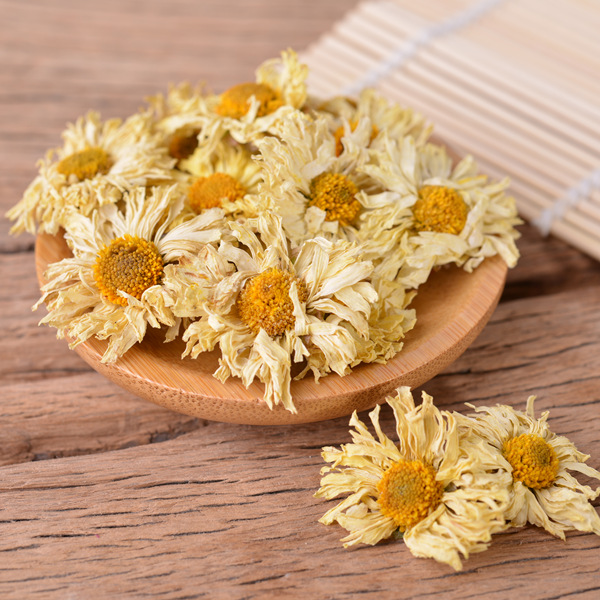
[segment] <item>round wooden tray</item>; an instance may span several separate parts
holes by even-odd
[[[471,275],[455,267],[444,268],[432,274],[427,283],[421,286],[413,304],[417,312],[417,326],[406,335],[404,349],[385,365],[372,363],[360,365],[345,377],[329,374],[316,383],[311,376],[292,382],[291,390],[298,414],[292,414],[279,405],[271,411],[262,399],[264,386],[256,381],[246,389],[238,378],[231,378],[224,384],[212,376],[218,365],[219,352],[203,353],[196,359],[180,359],[185,344],[180,340],[164,344],[164,332],[150,328],[143,342],[134,346],[114,364],[108,365],[99,362],[107,346],[106,341],[91,339],[74,349],[91,367],[114,382],[136,395],[175,411],[205,419],[236,423],[265,425],[303,423],[331,419],[371,408],[382,401],[400,385],[418,386],[432,378],[462,354],[486,324],[497,304],[505,283],[507,267],[499,257],[485,260]],[[62,237],[40,234],[36,243],[36,270],[41,286],[46,265],[72,255]]]

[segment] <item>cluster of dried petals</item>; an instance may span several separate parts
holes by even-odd
[[[386,400],[394,412],[398,442],[394,442],[383,433],[379,419],[380,406],[369,414],[377,437],[373,436],[355,414],[350,419],[352,442],[337,448],[325,447],[321,456],[332,466],[323,467],[321,485],[315,496],[330,499],[343,495],[344,499],[319,520],[327,525],[336,522],[350,533],[343,540],[345,547],[359,543],[373,544],[398,533],[414,555],[433,558],[458,570],[462,568],[461,558],[488,548],[493,533],[532,523],[563,539],[567,530],[575,530],[600,534],[600,517],[590,502],[600,495],[600,489],[580,484],[568,471],[574,471],[600,481],[600,472],[585,464],[589,457],[579,452],[567,438],[553,434],[547,423],[548,412],[536,419],[534,413],[534,396],[529,397],[525,413],[508,406],[479,407],[470,415],[439,411],[424,391],[422,404],[416,408],[409,387],[403,387]]]
[[[506,182],[488,183],[469,158],[454,166],[444,148],[430,142],[431,126],[420,114],[383,98],[373,90],[364,90],[356,99],[341,97],[322,100],[310,96],[307,87],[308,70],[292,49],[258,67],[254,78],[217,93],[183,83],[149,99],[147,108],[125,120],[102,121],[93,111],[65,130],[62,147],[48,153],[22,200],[7,214],[14,222],[12,232],[64,232],[74,257],[49,266],[42,298],[50,311],[43,320],[76,345],[93,336],[109,341],[103,361],[114,361],[144,336],[148,326],[165,328],[167,341],[181,335],[190,357],[218,347],[222,355],[216,378],[240,377],[246,386],[256,379],[265,383],[265,403],[295,411],[290,389],[292,365],[300,378],[312,373],[317,380],[331,371],[343,376],[360,363],[389,360],[402,349],[404,334],[414,327],[417,316],[409,303],[432,269],[452,262],[470,271],[486,257],[500,253],[510,266],[517,260],[514,201],[505,193]]]

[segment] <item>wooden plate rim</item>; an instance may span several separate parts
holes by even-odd
[[[433,377],[462,354],[484,327],[496,307],[504,286],[507,270],[506,264],[498,257],[486,259],[471,275],[453,266],[432,274],[429,281],[421,287],[417,296],[417,327],[405,337],[405,349],[385,364],[374,363],[357,365],[345,378],[331,373],[316,383],[311,376],[292,383],[292,392],[298,413],[293,414],[278,406],[271,411],[262,399],[264,385],[255,381],[246,389],[238,378],[231,378],[223,384],[206,371],[207,365],[216,368],[219,351],[200,355],[200,359],[179,359],[182,344],[179,340],[165,345],[150,328],[146,339],[133,347],[114,364],[106,365],[99,362],[107,343],[93,338],[75,347],[75,351],[94,369],[133,394],[170,409],[204,419],[244,424],[275,425],[321,421],[372,408],[400,385],[419,386]],[[465,297],[450,321],[430,330],[420,339],[419,303],[430,294],[438,294],[445,282],[460,290],[465,289]],[[39,234],[36,241],[36,269],[40,286],[44,281],[43,273],[49,263],[69,255],[63,237]],[[436,302],[447,302],[443,292]]]

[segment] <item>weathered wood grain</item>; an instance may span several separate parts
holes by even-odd
[[[518,227],[523,234],[518,243],[521,257],[516,268],[509,271],[506,286],[501,301],[527,297],[548,295],[567,290],[577,290],[587,288],[598,288],[600,284],[600,262],[580,252],[554,236],[542,237],[534,226],[528,224]]]
[[[44,385],[37,381],[6,385],[0,410],[0,421],[4,425],[0,431],[0,464],[42,460],[63,456],[87,454],[163,441],[173,438],[202,426],[201,420],[168,410],[138,398],[119,388],[95,372],[50,380]],[[54,401],[60,388],[60,401]]]
[[[600,468],[600,440],[597,435],[600,425],[600,325],[598,321],[598,288],[502,303],[488,325],[466,353],[449,368],[426,385],[427,392],[433,395],[439,405],[454,410],[463,410],[462,402],[486,405],[501,403],[523,409],[528,395],[537,395],[536,411],[550,410],[552,418],[562,433],[582,442],[587,445],[586,451],[595,457]]]
[[[471,594],[498,599],[517,594],[526,598],[559,598],[598,586],[585,577],[595,569],[600,540],[597,536],[573,534],[563,543],[534,528],[498,535],[487,552],[471,557],[460,575],[444,565],[413,558],[400,541],[347,551],[340,548],[341,529],[316,523],[328,504],[311,497],[319,483],[319,446],[349,439],[344,421],[339,421],[292,427],[254,427],[216,424],[170,442],[87,457],[55,460],[4,468],[0,492],[5,500],[0,516],[2,527],[0,592],[6,598],[17,589],[55,598],[65,589],[81,599],[99,591],[105,597],[116,594],[131,597],[156,597],[263,598],[270,594],[333,598],[360,596],[410,598],[441,594],[450,598],[464,598]],[[390,430],[390,410],[385,410],[385,427]],[[539,579],[542,572],[547,583],[542,590]]]
[[[0,288],[0,329],[4,343],[0,344],[0,378],[4,384],[65,376],[89,370],[87,366],[75,353],[59,351],[67,345],[59,344],[56,339],[55,331],[47,327],[38,327],[37,323],[45,314],[43,307],[35,313],[30,309],[38,299],[40,294],[33,263],[34,259],[32,252],[19,252],[0,255],[0,281],[4,282]]]
[[[585,575],[595,571],[600,538],[573,533],[565,544],[533,528],[499,535],[488,552],[471,557],[461,575],[433,562],[414,559],[399,542],[345,552],[337,542],[343,531],[315,523],[327,504],[311,498],[318,485],[321,446],[348,442],[347,419],[291,427],[251,427],[206,422],[196,431],[169,442],[96,455],[3,467],[0,497],[5,500],[0,516],[3,533],[0,550],[7,558],[0,573],[0,593],[9,595],[12,588],[47,595],[67,587],[82,598],[100,588],[104,594],[124,594],[130,597],[186,597],[261,598],[266,594],[327,593],[330,598],[350,597],[361,589],[366,597],[410,598],[443,593],[450,598],[463,598],[467,589],[498,599],[517,593],[526,598],[594,597],[595,586]],[[505,302],[499,307],[491,323],[465,355],[425,387],[442,408],[464,410],[463,402],[509,403],[522,408],[527,394],[538,393],[537,410],[550,410],[553,430],[569,436],[581,450],[593,454],[592,465],[599,467],[600,443],[595,433],[600,425],[600,356],[596,290]],[[540,589],[537,573],[553,573],[546,588]],[[393,420],[386,408],[383,426],[391,432]],[[31,430],[43,431],[38,420]],[[112,416],[119,427],[118,410]],[[568,326],[578,317],[577,328]],[[554,326],[540,329],[540,323]]]

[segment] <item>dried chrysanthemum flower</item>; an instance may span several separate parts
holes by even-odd
[[[182,163],[188,159],[198,150],[206,147],[209,155],[224,134],[220,131],[213,131],[213,138],[209,138],[211,126],[214,120],[214,109],[218,102],[218,97],[207,92],[202,85],[194,87],[187,82],[169,88],[167,95],[160,94],[147,98],[153,118],[153,128],[161,138],[162,144],[170,156],[177,161],[177,168],[183,170]]]
[[[264,212],[256,219],[249,219],[243,224],[231,221],[229,225],[239,247],[223,241],[218,248],[206,247],[196,259],[190,258],[174,269],[173,280],[180,282],[174,289],[179,300],[173,309],[179,317],[200,317],[188,327],[183,337],[187,344],[186,354],[196,357],[202,352],[213,350],[218,345],[221,351],[220,367],[214,375],[224,381],[231,375],[240,377],[246,387],[256,378],[265,384],[264,398],[269,407],[281,404],[292,413],[296,411],[290,391],[292,363],[305,363],[304,373],[312,371],[316,378],[332,371],[344,376],[357,357],[357,349],[349,328],[366,340],[369,336],[369,313],[378,296],[368,280],[373,267],[370,262],[361,260],[361,248],[344,241],[331,242],[318,237],[303,244],[292,257],[278,217]]]
[[[409,248],[403,241],[403,227],[391,227],[400,222],[410,223],[412,198],[379,187],[365,172],[369,157],[370,122],[367,117],[359,123],[352,139],[346,141],[345,151],[338,156],[335,151],[336,141],[324,116],[312,121],[297,115],[287,120],[280,139],[273,137],[263,139],[258,144],[265,182],[259,188],[262,197],[266,199],[266,207],[280,215],[287,234],[294,243],[298,244],[315,236],[323,236],[330,240],[343,239],[362,245],[364,259],[373,262],[375,268],[371,281],[378,291],[379,303],[371,317],[372,334],[366,345],[360,342],[360,357],[377,356],[377,360],[387,360],[402,347],[397,331],[405,332],[412,328],[408,320],[415,318],[405,311],[411,298],[405,294],[406,284],[394,281],[395,275],[381,270],[379,264],[385,261],[401,262]],[[377,337],[382,343],[375,351],[373,343]]]
[[[600,486],[595,490],[586,485],[581,485],[568,471],[574,471],[600,481],[600,472],[585,464],[589,457],[577,450],[574,444],[565,437],[554,434],[547,424],[548,412],[544,412],[539,419],[534,418],[534,396],[529,396],[525,413],[501,404],[495,407],[473,407],[476,413],[468,416],[457,415],[459,426],[473,437],[484,439],[494,450],[500,473],[508,473],[512,480],[509,486],[510,496],[505,518],[516,528],[529,523],[542,527],[555,536],[565,539],[565,531],[578,530],[600,534],[600,517],[590,502],[600,495]]]
[[[478,173],[476,164],[471,157],[466,157],[454,166],[451,157],[443,146],[430,144],[420,147],[409,136],[400,144],[388,143],[383,151],[373,152],[372,160],[363,168],[380,185],[401,195],[402,211],[397,211],[395,215],[382,214],[390,232],[397,231],[402,234],[395,251],[390,253],[378,268],[378,275],[386,279],[397,279],[406,287],[416,287],[426,281],[432,269],[452,262],[470,272],[487,257],[499,254],[510,268],[515,265],[519,255],[515,243],[518,233],[514,227],[520,223],[513,198],[505,194],[509,181],[489,182],[487,176]],[[382,224],[381,219],[368,219],[363,226],[363,232],[376,235]]]
[[[166,231],[183,205],[183,196],[173,197],[176,187],[155,187],[147,194],[145,189],[139,188],[130,193],[125,206],[125,214],[121,214],[114,205],[104,206],[89,219],[78,214],[72,215],[66,239],[74,256],[50,265],[45,274],[47,282],[42,288],[42,296],[34,308],[45,302],[49,313],[39,323],[55,326],[59,338],[68,337],[72,348],[93,336],[100,339],[108,339],[108,347],[102,358],[103,363],[113,362],[127,351],[134,343],[142,341],[148,325],[155,327],[168,326],[167,339],[173,339],[177,334],[180,322],[170,307],[174,303],[169,293],[169,277],[166,267],[186,253],[197,253],[204,244],[219,241],[224,224],[222,210],[213,209]]]
[[[359,242],[364,245],[365,259],[376,260],[386,252],[389,246],[386,223],[381,218],[379,231],[369,231],[369,236],[362,236],[362,229],[365,219],[377,219],[379,215],[402,211],[400,195],[377,186],[363,171],[369,156],[370,122],[366,119],[358,124],[352,144],[347,144],[345,152],[336,156],[336,141],[324,116],[312,121],[298,114],[287,120],[281,131],[281,139],[270,137],[257,142],[264,168],[265,185],[260,189],[270,202],[269,208],[281,215],[287,235],[296,243],[318,236]]]
[[[328,511],[319,521],[325,524],[338,523],[350,532],[343,540],[345,548],[358,543],[375,544],[399,531],[410,551],[416,556],[433,558],[458,570],[462,567],[460,555],[468,558],[469,554],[486,550],[492,534],[505,528],[504,512],[507,496],[505,485],[508,478],[495,475],[493,455],[481,444],[470,443],[459,431],[454,417],[450,413],[438,411],[430,396],[424,393],[422,405],[416,407],[409,387],[401,387],[395,397],[385,398],[394,411],[399,444],[395,443],[384,434],[379,423],[380,405],[369,414],[378,438],[373,437],[355,412],[350,421],[352,442],[339,448],[327,447],[323,449],[322,457],[333,466],[322,468],[321,486],[315,496],[329,499],[347,495],[338,505]]]
[[[396,140],[401,142],[404,137],[409,136],[415,139],[418,145],[424,144],[431,134],[432,126],[426,122],[422,115],[416,113],[411,109],[390,101],[373,89],[364,89],[355,100],[342,96],[323,102],[311,98],[311,102],[315,107],[316,113],[329,115],[330,128],[334,133],[336,144],[336,153],[338,157],[353,140],[358,123],[367,119],[371,126],[369,141],[369,148],[376,149],[384,147],[386,140]]]
[[[21,201],[6,214],[8,218],[16,221],[10,233],[19,233],[26,231],[35,234],[37,230],[55,235],[61,227],[67,227],[73,208],[85,217],[101,206],[118,202],[125,192],[137,187],[170,180],[173,174],[172,169],[174,162],[160,142],[160,137],[153,132],[149,115],[145,113],[135,114],[123,122],[119,118],[102,122],[97,113],[91,112],[63,131],[63,148],[48,152],[45,158],[39,162],[40,173],[28,187]]]
[[[254,101],[255,113],[255,117],[262,117],[272,113],[283,105],[283,101],[277,90],[264,83],[255,83],[249,82],[235,85],[221,94],[220,102],[215,111],[221,116],[228,117],[235,119],[240,119],[248,113],[251,107],[251,102]]]
[[[190,174],[185,180],[188,201],[183,211],[182,219],[200,213],[208,208],[221,207],[229,218],[255,217],[259,209],[256,196],[262,177],[261,166],[246,147],[221,141],[209,157],[202,151],[193,153],[188,159],[181,161],[180,168]]]
[[[211,141],[215,143],[228,133],[239,143],[252,143],[267,133],[276,133],[279,124],[291,114],[302,108],[307,98],[306,81],[308,73],[307,66],[299,62],[297,54],[290,49],[281,53],[281,57],[265,61],[256,71],[256,78],[254,82],[246,82],[235,85],[218,96],[209,99],[212,115],[212,119],[202,131],[203,138],[208,141],[208,150],[212,151]]]
[[[370,334],[368,340],[354,336],[357,348],[357,362],[369,363],[374,362],[385,363],[401,351],[404,344],[403,340],[406,333],[413,329],[417,321],[416,311],[410,305],[416,293],[414,290],[408,291],[400,284],[375,277],[373,272],[371,283],[377,292],[378,298],[373,304],[369,320]]]
[[[179,142],[174,140],[173,147],[190,145],[183,142],[183,138],[188,138],[190,133],[201,128],[211,109],[211,95],[207,93],[202,85],[194,87],[187,81],[175,86],[170,86],[166,95],[160,94],[146,98],[154,120],[153,126],[162,133],[169,141],[174,137],[181,138]],[[185,156],[177,156],[174,158],[185,158]]]
[[[282,106],[290,106],[297,109],[301,108],[306,100],[306,86],[305,82],[308,72],[307,66],[299,63],[297,55],[293,50],[282,51],[280,59],[270,59],[258,67],[255,82],[238,84],[230,88],[221,94],[220,101],[215,110],[221,116],[236,119],[242,119],[251,113],[253,119],[263,117],[272,113]]]

